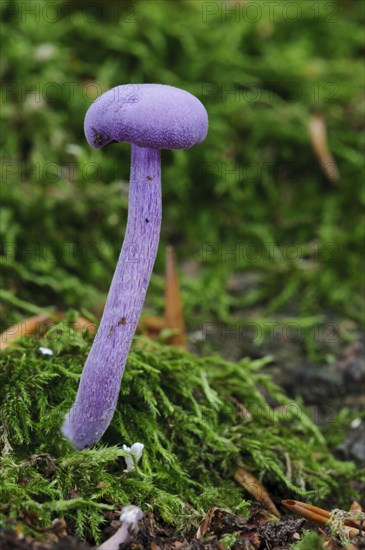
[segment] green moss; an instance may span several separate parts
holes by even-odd
[[[72,312],[64,322],[53,327],[41,344],[55,350],[52,357],[39,354],[39,341],[28,338],[19,342],[16,349],[9,349],[0,355],[0,409],[2,453],[1,464],[1,517],[22,518],[31,511],[33,520],[44,526],[56,515],[64,515],[80,536],[98,540],[106,512],[132,502],[154,512],[180,530],[196,524],[202,513],[214,505],[242,513],[247,509],[248,494],[233,481],[232,474],[238,463],[246,466],[267,486],[274,497],[302,495],[319,503],[330,496],[345,501],[350,495],[349,482],[355,475],[354,465],[335,461],[326,445],[323,436],[298,404],[292,403],[261,369],[267,360],[253,361],[245,359],[236,364],[214,357],[199,358],[180,350],[138,338],[129,357],[117,409],[110,427],[98,446],[76,453],[61,436],[60,429],[64,416],[74,400],[80,373],[90,345],[87,336],[72,331]],[[134,472],[125,472],[123,444],[130,445],[138,440],[145,445],[142,459]],[[287,475],[288,460],[292,471],[290,480]]]
[[[185,314],[189,328],[210,321],[233,322],[236,312],[257,322],[271,321],[280,310],[298,320],[340,317],[362,321],[361,253],[363,242],[363,166],[361,122],[363,110],[362,87],[362,4],[340,0],[321,7],[304,0],[297,0],[294,7],[262,5],[261,16],[245,15],[245,6],[233,5],[238,13],[224,17],[223,2],[212,3],[214,14],[203,17],[208,3],[197,0],[166,2],[161,13],[160,2],[144,1],[131,4],[98,0],[92,3],[55,1],[48,17],[22,14],[23,2],[2,2],[4,57],[3,71],[4,89],[3,116],[6,129],[3,147],[4,163],[3,202],[0,231],[5,247],[3,259],[4,317],[9,324],[36,306],[91,309],[104,301],[121,245],[127,214],[126,183],[129,177],[130,147],[118,144],[103,150],[91,150],[83,135],[83,117],[94,96],[120,83],[161,82],[185,88],[200,97],[209,112],[210,130],[205,143],[189,151],[163,152],[164,214],[162,241],[149,294],[149,306],[156,312],[162,308],[161,281],[165,244],[173,242],[179,260],[194,258],[203,265],[199,279],[182,277]],[[342,177],[336,186],[326,180],[311,149],[307,124],[313,111],[326,114],[329,143]],[[231,273],[253,273],[257,283],[236,297],[226,291]],[[304,342],[313,359],[319,347],[309,327],[304,334]],[[38,1],[38,12],[47,13],[47,0]],[[204,245],[213,247],[204,254]]]
[[[16,0],[1,3],[3,54],[2,122],[6,128],[2,146],[3,161],[2,212],[0,216],[2,313],[2,330],[28,313],[74,308],[91,311],[98,319],[114,271],[126,224],[130,147],[116,144],[102,151],[88,148],[83,133],[83,117],[92,100],[101,92],[121,83],[160,82],[188,89],[202,100],[209,112],[210,128],[206,142],[189,151],[163,152],[164,218],[161,243],[146,305],[153,314],[163,310],[163,278],[165,244],[174,244],[178,261],[194,260],[199,276],[180,275],[186,324],[191,332],[209,322],[224,326],[255,326],[260,335],[257,344],[267,339],[271,326],[296,324],[304,338],[305,360],[324,360],[328,350],[316,336],[323,325],[349,320],[362,321],[363,175],[362,116],[363,112],[362,3],[337,0],[318,8],[306,0],[297,0],[298,19],[280,6],[270,15],[268,2],[258,20],[246,15],[222,17],[223,2],[213,2],[216,13],[204,20],[204,1],[161,2],[67,1],[37,0],[35,9]],[[40,357],[36,340],[27,340],[0,356],[2,475],[2,515],[22,518],[27,510],[35,513],[43,526],[55,515],[64,514],[77,533],[97,539],[107,507],[114,509],[132,501],[151,508],[168,520],[192,525],[211,504],[244,511],[248,497],[231,479],[232,470],[239,461],[251,468],[275,496],[305,495],[317,502],[330,496],[347,507],[347,481],[359,476],[352,465],[334,461],[318,428],[308,419],[301,404],[294,405],[260,372],[261,362],[246,360],[233,364],[216,357],[200,358],[137,339],[124,379],[119,408],[102,444],[93,450],[75,454],[60,437],[59,427],[73,399],[90,342],[69,329],[55,326],[44,343],[55,351],[53,358]],[[308,118],[317,111],[325,114],[330,147],[342,177],[337,184],[330,183],[319,167],[308,138]],[[146,445],[142,463],[135,473],[125,474],[122,446],[138,440]],[[338,444],[348,415],[344,411],[326,433],[332,445]],[[247,277],[248,284],[234,294],[228,290],[232,276]],[[204,351],[222,347],[219,338],[202,344]],[[234,405],[238,402],[247,407],[251,417]],[[293,479],[286,478],[288,455]],[[46,452],[52,458],[32,458]]]
[[[292,550],[323,550],[324,538],[320,536],[316,533],[307,531],[304,531],[301,540],[297,543],[291,545]]]

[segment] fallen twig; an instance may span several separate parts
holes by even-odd
[[[60,312],[50,314],[46,313],[33,316],[25,319],[13,325],[0,334],[0,351],[1,351],[15,344],[15,340],[28,335],[35,335],[38,337],[42,336],[51,325],[65,318],[65,314]],[[74,323],[74,328],[80,332],[87,330],[92,334],[94,334],[96,330],[95,324],[84,317],[78,316]]]
[[[233,475],[234,479],[252,495],[263,505],[265,509],[278,518],[280,518],[280,514],[276,507],[265,488],[257,478],[249,471],[242,467],[238,467]]]
[[[184,321],[181,301],[179,283],[177,275],[175,254],[172,247],[168,246],[166,250],[166,262],[165,285],[165,315],[166,329],[177,329],[179,332],[173,335],[169,338],[169,343],[175,346],[186,348],[185,326]]]
[[[340,178],[339,171],[336,162],[331,153],[328,145],[326,127],[324,115],[318,113],[311,116],[309,122],[309,130],[311,145],[323,171],[331,182],[336,183]]]
[[[330,522],[333,512],[328,511],[309,504],[294,500],[283,500],[282,504],[291,511],[318,525],[324,529]],[[343,529],[350,539],[352,539],[359,535],[359,531],[361,531],[361,522],[344,516],[343,523]]]

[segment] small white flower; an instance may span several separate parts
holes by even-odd
[[[123,507],[121,511],[122,512],[119,519],[123,522],[126,523],[134,525],[135,524],[143,517],[143,513],[140,508],[134,505],[128,505],[130,506]]]
[[[53,355],[53,351],[51,349],[44,347],[40,347],[39,350],[43,355],[47,355],[51,356]]]
[[[127,445],[123,445],[123,450],[128,451],[134,456],[137,462],[140,460],[144,446],[143,444],[137,442],[131,445],[133,446],[129,447]],[[133,457],[129,456],[130,457],[124,457],[125,460],[127,465],[127,471],[129,472],[135,470],[134,461],[133,462]]]

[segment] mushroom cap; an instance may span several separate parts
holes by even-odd
[[[95,148],[100,148],[113,141],[122,142],[128,142],[143,147],[148,147],[158,149],[177,149],[188,148],[203,141],[206,136],[208,128],[208,117],[205,108],[197,98],[188,92],[172,86],[157,84],[129,84],[114,87],[97,98],[90,107],[85,115],[84,130],[88,143]]]

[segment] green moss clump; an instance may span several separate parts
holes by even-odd
[[[305,531],[300,541],[296,543],[291,546],[292,550],[322,550],[323,548],[324,538],[320,536],[314,532]]]
[[[213,505],[243,513],[247,510],[249,495],[232,480],[232,473],[238,463],[250,469],[270,491],[274,498],[299,495],[312,498],[318,503],[330,496],[348,502],[349,480],[355,477],[355,465],[336,461],[331,455],[319,430],[297,403],[291,402],[260,368],[270,359],[255,361],[245,359],[236,364],[217,357],[200,358],[175,348],[161,345],[143,338],[137,338],[130,354],[121,390],[119,403],[111,425],[99,445],[77,453],[61,435],[60,426],[75,397],[78,381],[90,344],[87,334],[80,335],[71,328],[74,314],[70,313],[64,322],[52,327],[40,344],[53,350],[54,356],[42,356],[39,351],[40,342],[30,338],[21,340],[16,347],[3,352],[0,357],[1,489],[1,518],[26,518],[31,514],[33,525],[46,526],[56,516],[63,515],[76,534],[89,540],[99,541],[106,512],[130,503],[138,504],[145,511],[152,510],[179,531],[195,525],[203,512]],[[137,441],[145,445],[142,459],[134,472],[126,472],[124,444],[130,445]]]

